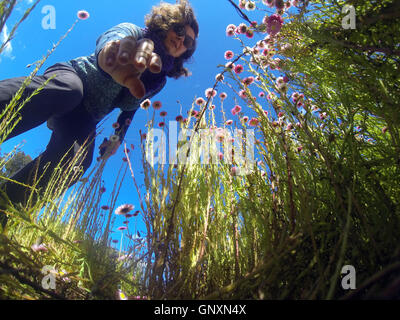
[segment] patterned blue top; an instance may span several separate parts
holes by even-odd
[[[131,95],[128,89],[115,82],[110,75],[104,72],[99,66],[97,60],[98,54],[107,42],[121,39],[128,36],[132,36],[137,40],[143,38],[144,30],[136,25],[129,23],[121,23],[105,32],[97,39],[95,53],[89,56],[83,56],[64,62],[68,65],[74,68],[83,82],[84,92],[83,105],[96,121],[100,121],[115,108],[118,107],[123,111],[128,112],[132,115],[139,107],[141,102],[148,98],[152,97],[160,91],[166,84],[166,79],[165,75],[157,82],[155,87],[144,82],[146,93],[143,98],[138,99]]]

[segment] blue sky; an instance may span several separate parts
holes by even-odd
[[[158,0],[135,1],[129,0],[89,0],[83,1],[71,0],[69,1],[41,1],[29,17],[22,23],[10,45],[0,57],[0,80],[20,76],[27,76],[31,70],[26,68],[27,65],[41,59],[46,53],[73,24],[78,10],[87,10],[91,18],[79,22],[72,31],[49,58],[39,72],[43,73],[45,69],[55,63],[72,59],[79,56],[89,55],[94,52],[96,40],[101,33],[120,22],[130,22],[144,27],[144,16],[150,12],[152,6],[158,4]],[[224,52],[229,49],[239,54],[242,50],[239,42],[226,36],[225,31],[228,24],[238,24],[244,22],[227,0],[192,0],[191,2],[200,26],[200,31],[197,50],[191,63],[186,66],[192,71],[192,77],[175,80],[169,78],[165,89],[152,100],[159,100],[164,104],[162,109],[168,113],[164,121],[174,120],[178,114],[186,115],[195,97],[204,97],[204,91],[214,84],[216,74],[223,70],[217,66],[226,63]],[[22,150],[33,158],[39,155],[45,148],[49,140],[51,132],[45,124],[6,142],[1,147],[2,154],[11,151],[14,146],[26,140]],[[139,130],[146,131],[144,126],[148,116],[145,110],[139,110],[136,114],[126,137],[127,143],[136,146],[132,160],[137,180],[139,185],[143,183],[139,147]],[[122,147],[117,154],[108,160],[104,178],[107,191],[113,188],[115,171],[120,167],[123,156]],[[129,202],[139,208],[138,196],[131,179],[128,174],[116,205]],[[102,135],[97,138],[94,159],[98,156],[98,145],[113,132],[111,126],[116,120],[120,110],[116,109],[109,115]],[[54,6],[56,14],[56,29],[43,29],[42,20],[48,12],[42,13],[42,8],[48,5]],[[32,0],[23,0],[7,23],[8,33]],[[234,106],[233,92],[224,86],[217,88],[218,93],[224,91],[228,92],[228,98],[224,104],[226,113]],[[264,13],[255,11],[246,12],[250,19],[260,21]],[[266,35],[256,35],[247,43],[253,45]],[[156,123],[163,120],[157,113]],[[139,230],[145,232],[144,226],[138,225]],[[219,110],[219,98],[216,103]],[[173,4],[173,0],[166,1]],[[122,225],[117,222],[116,227]]]

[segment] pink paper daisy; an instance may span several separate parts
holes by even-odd
[[[195,104],[199,105],[200,106],[204,104],[205,102],[206,101],[202,98],[200,97],[196,99]]]
[[[244,99],[247,99],[247,92],[246,94],[245,90],[240,90],[239,92],[239,96]]]
[[[246,1],[245,8],[247,11],[251,11],[255,10],[256,6],[254,2],[252,1],[248,1],[247,3]]]
[[[211,88],[209,88],[205,90],[205,96],[208,98],[212,98],[216,96],[217,92],[217,91]]]
[[[234,71],[237,75],[238,74],[242,73],[244,69],[242,65],[239,64],[234,67]]]
[[[77,13],[77,17],[81,20],[85,20],[89,18],[89,16],[90,16],[88,12],[84,10],[79,10]]]
[[[245,33],[247,38],[251,38],[249,39],[253,38],[254,34],[254,31],[250,29],[248,29],[246,33]]]
[[[239,23],[238,29],[241,34],[245,34],[247,32],[248,28],[246,24],[242,23],[240,25]]]
[[[225,59],[229,60],[233,58],[234,54],[231,50],[227,50],[224,55]]]
[[[134,206],[131,204],[124,204],[120,206],[115,210],[115,214],[120,215],[124,215],[128,213],[134,209]]]
[[[235,106],[232,110],[232,115],[234,112],[234,115],[240,112],[241,112],[242,108],[240,107],[242,106],[236,105]]]
[[[235,32],[235,29],[229,29],[226,31],[226,35],[230,37],[233,36],[234,36]]]
[[[229,24],[226,29],[226,35],[229,36],[233,36],[235,35],[236,27],[235,25],[231,24]]]
[[[220,99],[223,100],[227,98],[227,94],[224,92],[223,91],[220,95]]]
[[[254,82],[254,78],[253,76],[249,76],[249,77],[244,78],[242,82],[243,82],[243,84],[248,86],[252,84]]]
[[[154,101],[152,105],[155,110],[159,110],[162,106],[162,105],[161,101]]]
[[[268,18],[267,25],[267,31],[271,36],[275,35],[280,32],[281,28],[283,24],[283,20],[281,16],[277,14],[273,14]]]
[[[148,99],[147,99],[143,101],[140,105],[141,108],[145,110],[146,110],[150,107],[151,103],[152,102]]]
[[[257,118],[253,118],[249,121],[249,125],[252,126],[257,126],[259,124],[259,120]]]
[[[216,75],[215,79],[216,81],[220,81],[220,82],[224,81],[224,75],[221,73],[220,73]]]

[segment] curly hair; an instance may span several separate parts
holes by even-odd
[[[145,24],[147,28],[158,35],[161,39],[165,39],[168,31],[175,25],[189,25],[193,30],[197,39],[199,31],[199,26],[192,8],[187,0],[180,0],[179,3],[173,4],[162,2],[157,6],[153,6],[152,11],[145,18]],[[190,76],[190,71],[182,66],[192,56],[196,49],[196,46],[195,46],[174,60],[174,68],[166,75],[176,79],[182,76]]]

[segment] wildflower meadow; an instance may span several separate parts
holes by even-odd
[[[400,299],[400,45],[399,2],[392,0],[377,1],[355,0],[324,1],[320,0],[233,0],[229,15],[241,17],[243,23],[227,25],[223,31],[232,43],[239,43],[241,50],[226,49],[225,54],[212,61],[219,70],[202,96],[193,95],[193,103],[172,122],[164,119],[171,111],[157,97],[142,102],[141,107],[149,116],[146,132],[141,132],[139,145],[123,143],[124,157],[115,172],[115,182],[106,199],[102,175],[109,157],[99,158],[92,170],[83,176],[79,169],[85,146],[70,164],[57,167],[43,196],[38,196],[34,184],[27,207],[11,203],[1,191],[0,209],[9,219],[0,236],[0,299],[216,299],[289,300],[386,299]],[[20,99],[24,87],[0,116],[0,142],[4,141],[19,119],[18,113],[26,101]],[[0,157],[0,184],[10,179],[10,172],[30,159],[16,146],[14,151]],[[117,199],[124,181],[128,181],[132,193],[137,193],[140,203],[122,203]],[[1,1],[0,30],[16,5],[16,1]],[[90,21],[90,12],[80,11],[66,35],[79,23]],[[69,180],[78,177],[79,182],[66,191],[61,187]],[[133,153],[141,153],[141,163],[133,162]],[[48,56],[35,64],[34,75]],[[39,0],[34,2],[21,21],[35,8]],[[117,217],[124,217],[122,225],[114,223]],[[140,220],[146,232],[136,228]],[[47,54],[62,44],[63,37]],[[139,170],[143,172],[143,181],[137,179]]]

